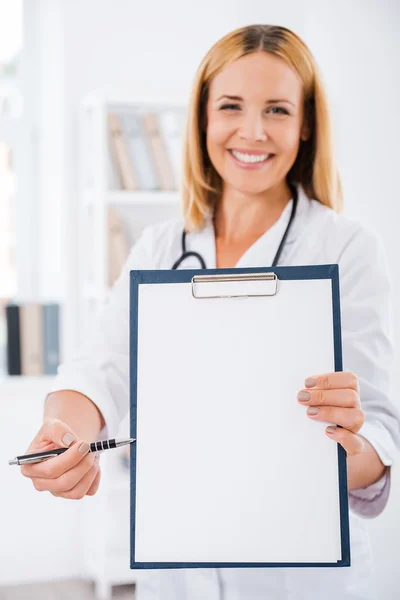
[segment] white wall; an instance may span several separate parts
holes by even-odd
[[[394,369],[395,376],[400,370],[400,269],[399,265],[400,247],[398,224],[400,216],[398,186],[400,123],[400,83],[398,58],[400,54],[400,5],[397,1],[367,0],[337,1],[333,3],[316,0],[307,0],[304,38],[311,48],[322,69],[334,107],[338,148],[345,193],[345,213],[360,220],[377,232],[384,240],[393,281],[394,321],[397,352]],[[400,577],[398,570],[398,540],[400,532],[398,509],[400,498],[400,466],[398,462],[393,468],[392,491],[388,506],[379,518],[368,521],[375,562],[377,599],[392,600],[399,597]],[[393,398],[398,408],[400,404],[394,380]]]
[[[373,225],[385,239],[394,279],[395,304],[399,305],[400,293],[397,260],[399,247],[394,226],[398,216],[395,178],[399,155],[397,141],[400,131],[399,90],[395,83],[396,58],[399,54],[399,43],[395,33],[400,25],[398,3],[379,0],[362,1],[294,0],[279,3],[257,0],[247,3],[237,0],[204,0],[200,3],[188,3],[183,0],[136,2],[125,0],[36,0],[41,33],[38,39],[41,60],[41,71],[38,78],[39,109],[41,217],[42,222],[41,253],[44,269],[41,280],[41,289],[43,297],[64,295],[71,306],[74,300],[77,257],[69,242],[76,229],[78,188],[77,121],[79,104],[85,94],[97,88],[137,89],[140,94],[157,90],[187,95],[198,64],[206,51],[220,36],[241,25],[260,22],[286,25],[304,37],[319,61],[333,99],[346,198],[346,211]],[[380,598],[394,600],[400,577],[394,566],[396,554],[395,544],[400,531],[395,518],[395,507],[400,499],[400,479],[395,469],[393,493],[384,515],[370,524],[374,547],[380,551],[376,559],[386,591]],[[55,565],[52,573],[38,561],[34,565],[43,578],[62,576]],[[74,347],[74,330],[65,333],[68,352]],[[31,575],[21,567],[19,579],[24,580]],[[400,345],[400,325],[397,313],[396,338]],[[7,560],[13,560],[12,555],[2,563],[3,572],[7,573]],[[74,552],[79,552],[77,539],[75,548],[68,546]]]

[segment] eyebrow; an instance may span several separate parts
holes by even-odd
[[[287,99],[270,99],[265,101],[265,104],[273,104],[283,102],[290,104],[293,106],[295,105]],[[242,101],[243,99],[242,97],[233,95],[221,95],[217,100],[217,102],[224,98],[237,101]]]

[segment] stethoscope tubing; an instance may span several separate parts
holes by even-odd
[[[298,194],[295,185],[290,184],[293,195],[293,202],[292,209],[289,221],[271,266],[273,267],[277,266],[279,260],[283,250],[291,227],[295,217],[298,201]],[[171,270],[176,270],[182,263],[185,259],[193,257],[197,259],[201,265],[201,269],[207,269],[204,258],[197,252],[193,251],[187,251],[186,240],[187,232],[183,229],[181,241],[182,254],[174,263]]]
[[[206,269],[206,264],[203,258],[199,253],[192,251],[186,251],[186,237],[187,233],[184,229],[182,232],[181,247],[182,245],[182,253],[180,257],[174,264],[172,267],[173,271],[178,268],[184,260],[191,257],[195,257],[199,262],[201,266],[201,269]]]

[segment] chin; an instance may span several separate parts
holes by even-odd
[[[240,193],[250,195],[259,195],[264,193],[275,185],[276,181],[263,181],[262,183],[258,183],[254,182],[252,185],[248,182],[244,183],[243,181],[240,182],[228,179],[224,179],[226,185]]]

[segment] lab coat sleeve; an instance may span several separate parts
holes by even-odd
[[[93,321],[92,331],[75,356],[69,361],[59,366],[57,375],[49,392],[64,390],[72,390],[84,394],[98,407],[104,418],[106,426],[100,434],[99,438],[115,437],[119,424],[128,411],[129,400],[129,270],[155,268],[154,261],[150,259],[152,243],[151,227],[143,232],[141,237],[131,250],[128,258],[106,301]]]
[[[389,496],[391,480],[391,467],[387,466],[384,474],[379,481],[364,489],[352,490],[349,495],[349,505],[352,511],[365,518],[372,518],[378,516],[386,506]]]
[[[375,449],[383,464],[387,467],[381,479],[366,489],[354,490],[349,493],[349,502],[351,510],[364,517],[374,517],[380,514],[387,504],[390,488],[391,466],[400,448],[400,413],[392,401],[393,337],[391,295],[391,285],[385,252],[381,240],[372,232],[360,228],[351,238],[342,252],[339,262],[342,332],[343,370],[355,373],[359,378],[361,405],[366,415],[366,419],[358,434],[366,439]]]

